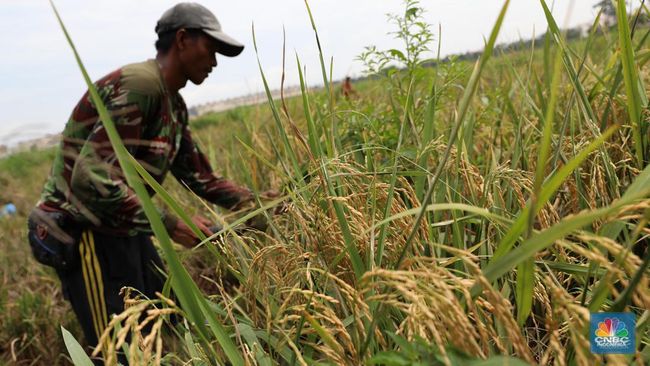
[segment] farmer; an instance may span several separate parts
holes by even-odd
[[[341,86],[341,91],[343,95],[346,99],[349,99],[352,95],[356,94],[356,92],[353,88],[351,82],[351,78],[347,75]]]
[[[163,265],[151,241],[151,228],[137,197],[127,184],[95,105],[87,92],[74,108],[65,128],[51,171],[40,198],[28,221],[30,244],[37,259],[56,268],[66,298],[71,304],[90,346],[95,346],[108,323],[110,314],[121,313],[125,307],[119,290],[125,286],[133,287],[152,299],[163,287],[164,279],[158,274]],[[217,175],[193,140],[188,121],[187,108],[179,92],[187,83],[201,84],[217,65],[216,53],[231,57],[239,55],[245,47],[223,32],[220,23],[208,9],[196,3],[180,3],[165,12],[156,24],[156,58],[143,62],[127,65],[103,77],[95,84],[109,111],[126,148],[158,182],[162,182],[170,170],[177,180],[208,201],[228,209],[237,210],[253,206],[251,191]],[[195,246],[200,240],[190,228],[172,214],[163,213],[163,221],[173,240],[187,247]],[[193,221],[206,235],[210,235],[209,220],[196,216]]]

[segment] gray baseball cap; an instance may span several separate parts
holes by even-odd
[[[239,55],[242,51],[244,47],[242,44],[222,31],[222,27],[213,13],[205,7],[197,3],[186,2],[175,5],[165,12],[158,21],[155,30],[158,35],[166,32],[177,30],[182,28],[189,29],[199,29],[223,45],[219,53],[231,57]]]

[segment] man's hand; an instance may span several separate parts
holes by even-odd
[[[186,247],[191,248],[197,245],[200,241],[199,237],[194,233],[190,227],[185,224],[182,220],[178,220],[176,225],[171,235],[172,240]],[[211,221],[204,217],[197,215],[192,218],[192,220],[197,227],[207,236],[209,236],[213,234],[209,228]]]

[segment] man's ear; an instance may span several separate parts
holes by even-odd
[[[179,50],[183,50],[187,47],[188,33],[186,29],[182,28],[176,31],[175,40],[176,45]]]

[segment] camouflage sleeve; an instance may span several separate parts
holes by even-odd
[[[190,189],[200,196],[211,202],[228,209],[233,209],[241,204],[252,200],[253,196],[250,189],[241,186],[214,173],[206,157],[201,151],[198,146],[193,140],[190,133],[189,126],[185,126],[178,154],[173,163],[171,170],[173,174],[182,184],[186,184]]]
[[[133,190],[128,186],[104,125],[101,121],[97,121],[81,149],[72,169],[71,188],[78,201],[94,214],[101,224],[109,226],[124,225],[137,231],[150,232],[150,227],[139,200]],[[105,102],[117,129],[127,149],[134,156],[141,141],[143,119],[149,111],[153,110],[152,104],[157,102],[154,97],[132,93],[123,90],[118,92]]]

